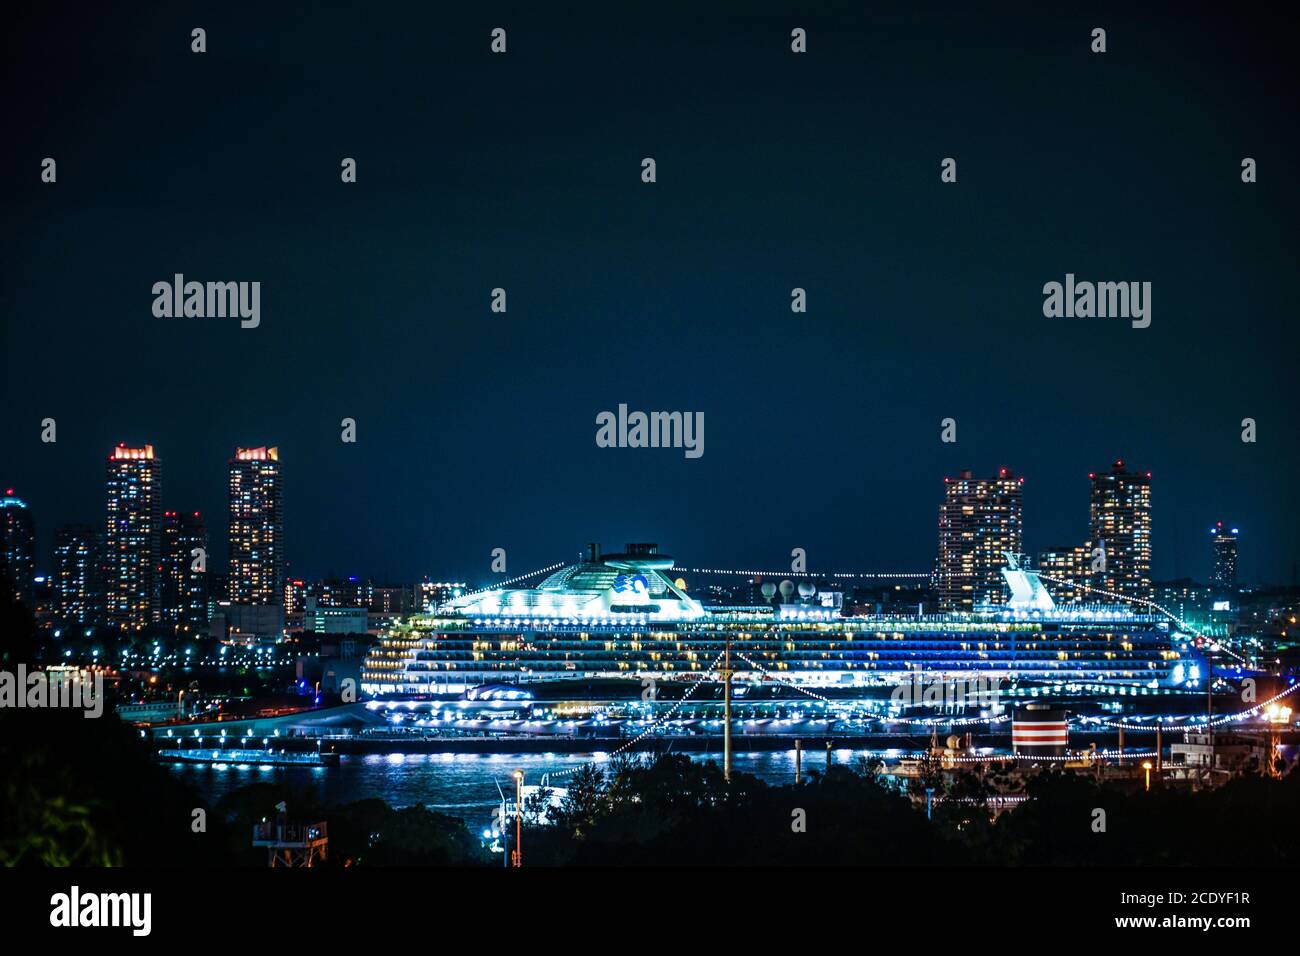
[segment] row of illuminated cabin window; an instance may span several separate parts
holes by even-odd
[[[609,636],[587,632],[556,632],[539,630],[529,632],[528,642],[563,642],[577,645],[595,643],[605,645],[648,642],[683,644],[683,632],[678,630],[650,631],[630,631],[612,640]],[[816,638],[837,637],[847,642],[904,641],[915,643],[954,642],[973,643],[961,628],[945,629],[940,635],[930,631],[926,636],[920,636],[915,632],[846,632],[817,629],[801,631],[800,644]],[[433,638],[417,636],[394,636],[383,639],[387,647],[408,648],[433,645],[446,646],[470,642],[490,647],[490,641],[483,637],[474,638],[454,631]],[[1043,640],[1078,641],[1069,627],[1049,631],[1035,626],[1021,629],[1000,629],[995,633],[1015,642],[1037,638]],[[772,643],[778,641],[789,646],[795,643],[786,637],[769,636],[764,633],[734,632],[729,635],[734,644],[761,641]],[[691,632],[688,640],[693,643],[710,642],[720,647],[728,635],[713,629],[703,628]],[[1125,632],[1097,632],[1086,641],[1134,640],[1135,636]],[[1158,632],[1145,632],[1135,637],[1166,641],[1168,637]],[[504,640],[515,644],[524,638],[515,632]],[[984,627],[977,630],[986,634],[990,628]]]
[[[367,659],[365,667],[379,670],[412,671],[454,668],[456,664],[495,661],[513,668],[523,664],[570,663],[589,665],[607,664],[611,667],[624,667],[631,663],[687,663],[694,669],[711,660],[710,656],[686,653],[679,656],[656,651],[625,652],[617,657],[601,657],[591,651],[575,654],[527,649],[513,652],[468,652],[393,660],[374,655]],[[1179,654],[1171,651],[1137,651],[1125,650],[1096,652],[1056,650],[1027,650],[1013,654],[993,655],[982,652],[966,652],[961,656],[946,657],[934,661],[950,667],[986,666],[992,662],[1000,665],[1018,662],[1069,661],[1101,663],[1105,661],[1146,661],[1149,667],[1179,659]],[[913,652],[898,651],[885,654],[874,652],[837,652],[823,651],[814,655],[788,659],[769,653],[758,655],[776,669],[788,669],[792,666],[820,666],[820,662],[835,662],[849,668],[856,664],[895,664],[932,659]]]
[[[685,670],[691,672],[703,670],[704,664],[690,661],[688,666],[672,661],[587,661],[547,661],[529,662],[529,669],[539,671],[575,671],[581,663],[584,669],[604,671],[627,671],[653,669],[666,671]],[[518,672],[518,666],[510,662],[449,662],[434,666],[400,666],[369,662],[362,676],[363,680],[392,680],[394,673],[413,676],[424,673],[432,674],[444,671],[483,671]],[[1115,662],[1107,666],[1107,661],[1088,661],[1089,667],[1099,672],[1126,668],[1121,673],[1134,673],[1134,668],[1155,671],[1162,669],[1160,662],[1155,660]],[[764,666],[773,671],[821,670],[827,668],[827,663],[806,660],[773,662]],[[1045,660],[1021,660],[1000,665],[1027,671],[1049,664],[1070,663],[1067,658]],[[851,670],[856,667],[866,670],[874,670],[892,663],[875,661],[867,662],[836,661],[832,670]],[[944,662],[947,670],[985,670],[988,662],[954,662]]]
[[[753,653],[851,650],[856,652],[893,654],[920,651],[937,651],[945,653],[1028,652],[1041,650],[1058,651],[1106,652],[1113,648],[1128,651],[1139,645],[1163,651],[1168,641],[1158,637],[1134,639],[1125,635],[1120,637],[1100,636],[1093,640],[1068,639],[1035,639],[973,642],[956,640],[867,640],[836,642],[812,641],[782,641],[755,639],[733,642],[733,646]],[[599,643],[538,637],[526,641],[514,640],[491,641],[479,640],[387,641],[370,656],[404,659],[412,656],[426,658],[431,655],[497,652],[505,653],[567,651],[583,654],[606,652],[651,650],[655,652],[719,653],[726,643],[716,638],[693,641],[671,640],[606,640]],[[873,649],[874,644],[887,646]]]

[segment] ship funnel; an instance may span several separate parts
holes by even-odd
[[[1011,592],[1007,607],[1014,610],[1029,610],[1050,611],[1055,609],[1055,603],[1051,595],[1042,584],[1038,572],[1029,570],[1021,566],[1028,563],[1019,556],[1004,552],[1008,564],[1001,572]]]

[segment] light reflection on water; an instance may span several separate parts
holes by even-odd
[[[321,803],[336,804],[378,797],[395,808],[418,804],[467,819],[472,826],[499,804],[498,784],[508,793],[512,785],[510,775],[516,769],[523,769],[526,784],[539,784],[541,775],[575,768],[594,759],[592,754],[395,754],[342,755],[339,767],[274,767],[250,765],[228,766],[222,769],[196,764],[171,764],[169,770],[213,801],[237,788],[256,783],[275,783],[312,792]],[[738,772],[749,773],[775,785],[794,782],[794,750],[773,752],[740,753],[733,756],[733,768]],[[859,758],[873,755],[874,751],[841,749],[833,752],[836,765],[856,767]],[[825,751],[804,751],[803,771],[825,769]],[[698,754],[693,759],[720,762],[720,754]],[[554,785],[563,786],[564,777],[551,780]]]

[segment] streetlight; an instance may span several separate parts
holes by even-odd
[[[1146,760],[1141,765],[1145,773],[1145,788],[1149,793],[1151,785],[1151,775],[1152,765],[1151,761]]]
[[[516,785],[516,842],[513,854],[513,866],[522,868],[522,849],[521,838],[522,816],[522,789],[524,774],[522,770],[516,770],[513,775]]]

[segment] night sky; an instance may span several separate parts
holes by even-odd
[[[32,504],[44,571],[57,524],[104,519],[104,459],[116,442],[153,443],[163,463],[163,507],[207,514],[215,556],[224,561],[226,463],[236,446],[279,445],[284,468],[286,545],[294,575],[359,574],[397,582],[427,575],[486,581],[492,548],[505,547],[511,575],[574,556],[584,542],[656,541],[686,565],[783,568],[803,546],[811,569],[930,571],[944,474],[1009,467],[1024,475],[1027,549],[1084,542],[1090,473],[1119,458],[1153,474],[1155,576],[1209,577],[1209,525],[1219,518],[1242,529],[1242,581],[1290,581],[1300,550],[1296,387],[1297,141],[1294,33],[1268,13],[1127,5],[1000,6],[996,20],[972,4],[740,4],[474,5],[165,3],[90,13],[56,3],[11,19],[5,40],[2,251],[4,405],[0,481]],[[236,319],[154,318],[151,286],[180,272],[189,279],[262,282],[261,327],[245,331]],[[705,454],[595,447],[595,415],[623,403],[632,409],[704,412]],[[1092,281],[1151,281],[1152,321],[1044,318],[1042,286],[1070,273]],[[1089,53],[1092,27],[1108,29],[1108,53]],[[957,158],[958,183],[940,183],[941,158]],[[508,30],[508,54],[491,55],[489,32]],[[789,52],[793,27],[808,30],[808,54]],[[358,160],[358,183],[340,183],[342,157]],[[958,443],[941,444],[939,421],[957,419]],[[808,289],[808,314],[790,312],[794,286]],[[191,28],[206,28],[208,53],[190,53]],[[340,442],[341,418],[357,419],[358,443]],[[58,160],[58,183],[39,181],[44,156]],[[1244,156],[1258,160],[1259,182],[1240,182]],[[508,290],[507,314],[488,310],[496,286]],[[1258,420],[1258,443],[1239,440],[1246,416]],[[640,181],[645,156],[657,159],[658,183]],[[44,417],[57,419],[57,443],[40,442]]]

